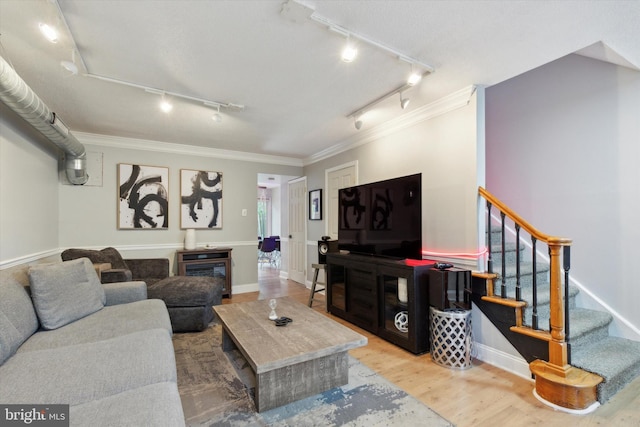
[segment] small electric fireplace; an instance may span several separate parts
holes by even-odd
[[[222,293],[224,297],[232,297],[231,282],[231,248],[212,248],[210,249],[186,250],[181,250],[177,251],[178,263],[178,274],[184,276],[208,276],[222,278],[225,280],[225,285]]]

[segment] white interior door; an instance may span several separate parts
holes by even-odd
[[[307,253],[306,248],[306,177],[289,182],[289,234],[289,269],[288,278],[301,284],[305,284],[306,278],[306,257]]]
[[[338,238],[338,231],[339,215],[338,190],[357,185],[357,163],[350,164],[341,166],[327,171],[326,176],[328,192],[327,223],[327,234],[334,240]]]

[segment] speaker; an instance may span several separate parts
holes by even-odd
[[[319,240],[318,243],[318,260],[319,264],[326,264],[326,254],[330,252],[339,252],[338,245],[338,240]]]

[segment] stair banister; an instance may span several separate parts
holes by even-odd
[[[561,257],[561,252],[564,247],[571,247],[572,239],[548,235],[538,230],[490,193],[482,187],[478,187],[478,192],[491,206],[495,206],[499,211],[514,222],[520,228],[530,234],[533,239],[546,243],[549,249],[550,261],[550,329],[551,340],[549,342],[549,363],[555,367],[557,374],[562,376],[569,363],[567,343],[565,335],[565,308],[563,295]]]

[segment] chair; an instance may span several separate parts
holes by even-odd
[[[261,266],[267,262],[270,266],[278,267],[278,263],[279,259],[277,251],[277,243],[275,237],[267,237],[262,240],[262,244],[259,250],[258,262]]]

